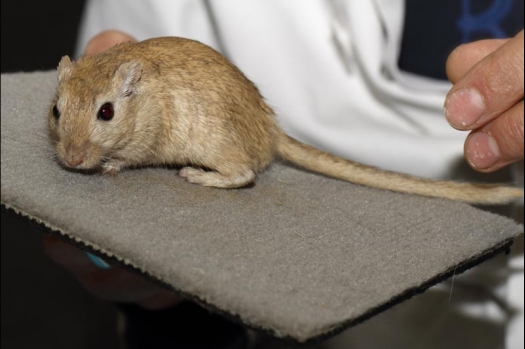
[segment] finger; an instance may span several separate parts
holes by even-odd
[[[138,305],[145,309],[150,310],[160,310],[169,308],[181,303],[186,300],[184,298],[179,296],[173,293],[166,290],[156,294],[152,297],[137,302],[137,306]]]
[[[83,251],[72,245],[56,237],[45,235],[43,238],[43,244],[45,252],[53,261],[72,273],[84,287],[89,292],[106,301],[124,303],[135,303],[147,309],[164,309],[179,303],[185,299],[174,293],[152,283],[140,276],[118,267],[106,270],[102,270],[95,266]]]
[[[454,84],[458,82],[461,78],[478,63],[510,40],[506,39],[494,39],[492,40],[483,40],[459,46],[451,53],[447,60],[446,69],[447,75],[450,81]]]
[[[524,159],[524,103],[522,101],[501,116],[490,123],[478,131],[474,131],[467,139],[465,145],[465,156],[470,165],[475,169],[481,172],[492,172],[510,164]]]
[[[165,290],[152,283],[140,276],[121,268],[114,268],[107,270],[97,269],[90,273],[81,275],[78,279],[88,291],[100,298],[107,301],[116,302],[132,303],[139,302],[152,297],[158,292]]]
[[[50,259],[76,276],[84,275],[98,269],[84,252],[78,248],[60,239],[60,238],[48,235],[43,235],[43,245],[44,251]]]
[[[88,291],[105,301],[121,303],[135,303],[147,309],[161,309],[169,307],[183,301],[183,298],[147,280],[140,276],[120,268],[116,268],[111,270],[98,270],[85,277],[80,277],[79,280]]]
[[[64,268],[72,273],[83,285],[88,291],[105,300],[129,302],[136,300],[141,300],[150,297],[159,290],[158,286],[151,284],[142,278],[127,271],[121,268],[117,268],[106,270],[102,270],[95,266],[83,251],[70,244],[65,242],[58,238],[51,236],[44,236],[44,249],[51,259]]]
[[[463,130],[471,130],[478,129],[515,105],[523,98],[524,82],[524,69],[523,65],[524,53],[523,31],[517,37],[512,39],[477,64],[456,84],[450,92],[445,103],[445,110],[448,121],[453,127]]]
[[[84,53],[86,55],[92,55],[101,53],[114,46],[120,43],[127,42],[136,42],[137,40],[133,37],[126,33],[120,31],[112,30],[102,32],[91,39],[86,46]]]

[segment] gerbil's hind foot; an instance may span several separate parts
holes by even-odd
[[[186,179],[187,181],[191,183],[209,187],[226,188],[238,188],[243,187],[251,183],[255,180],[256,175],[252,170],[248,170],[230,175],[224,175],[218,172],[212,171],[207,171],[190,167],[185,167],[179,171],[179,176]]]

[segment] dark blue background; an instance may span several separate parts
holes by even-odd
[[[524,0],[413,0],[406,0],[407,6],[402,48],[399,65],[402,70],[439,79],[446,79],[445,66],[447,57],[453,49],[465,41],[472,41],[494,37],[494,31],[489,29],[490,19],[494,22],[499,22],[498,13],[501,14],[501,9],[505,9],[505,5],[509,4],[510,8],[507,14],[501,19],[499,26],[506,37],[515,36],[524,26]],[[479,25],[481,30],[473,30],[471,35],[465,40],[465,30],[462,30],[459,21],[464,18],[463,3],[466,1],[471,5],[471,13],[475,16],[483,15],[487,17]],[[496,5],[502,6],[494,12],[490,17],[490,7]]]

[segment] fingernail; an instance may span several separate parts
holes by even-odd
[[[448,122],[454,127],[458,129],[464,129],[469,127],[475,123],[481,118],[485,111],[486,106],[482,96],[478,91],[472,88],[465,88],[455,92],[446,99],[445,106],[445,112]]]
[[[90,259],[98,268],[103,269],[110,269],[111,267],[108,263],[101,258],[94,255],[88,252],[86,252],[87,255]]]
[[[482,132],[478,132],[469,137],[466,146],[466,151],[467,159],[472,167],[476,169],[487,169],[491,167],[500,160],[500,155],[499,148],[495,140],[488,133]]]

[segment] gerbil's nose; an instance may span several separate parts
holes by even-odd
[[[71,167],[76,167],[80,165],[84,162],[85,157],[85,153],[78,153],[71,155],[66,159],[68,163]]]
[[[70,147],[66,153],[65,160],[68,166],[73,167],[77,167],[84,163],[85,160],[87,155],[88,144],[86,143],[85,143],[78,147],[74,146]]]

